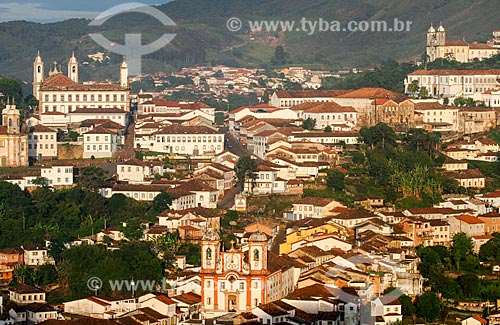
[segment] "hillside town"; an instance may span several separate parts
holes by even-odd
[[[46,64],[42,52],[34,53],[32,93],[38,105],[33,109],[21,108],[20,99],[1,93],[0,147],[0,324],[153,324],[376,325],[446,323],[468,325],[500,324],[500,69],[428,69],[423,66],[407,74],[400,85],[404,92],[369,86],[352,89],[324,89],[322,78],[342,78],[338,73],[293,66],[273,70],[278,77],[265,76],[264,70],[223,66],[183,68],[168,77],[189,78],[193,83],[176,86],[174,90],[211,92],[222,101],[230,94],[255,95],[261,102],[229,110],[198,100],[168,98],[174,89],[131,91],[133,82],[141,82],[142,76],[129,77],[129,66],[125,58],[118,67],[114,84],[80,80],[78,59],[73,52],[64,69],[57,63]],[[430,62],[444,58],[461,62],[478,62],[499,55],[497,40],[486,44],[448,41],[443,26],[428,28],[426,52]],[[160,73],[153,78],[159,86],[166,74]],[[289,83],[299,84],[301,89],[286,89]]]

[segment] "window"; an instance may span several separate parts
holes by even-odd
[[[259,250],[255,249],[254,252],[253,257],[254,255],[254,261],[259,261],[260,259]]]
[[[207,248],[206,253],[206,258],[207,260],[211,260],[212,258],[212,250],[209,248]]]

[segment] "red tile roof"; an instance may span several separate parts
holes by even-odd
[[[279,90],[274,93],[280,98],[317,98],[326,97],[330,98],[337,97],[350,91],[351,90],[287,90],[289,91],[283,90]]]
[[[460,216],[455,216],[456,219],[466,223],[469,224],[483,224],[485,223],[481,220],[479,218],[468,215],[464,215]]]
[[[395,99],[399,98],[404,97],[403,95],[383,88],[371,88],[367,87],[361,88],[347,93],[337,97],[342,98],[368,98],[372,99],[377,98],[384,98]]]
[[[222,133],[206,126],[188,126],[174,125],[170,125],[172,126],[167,126],[158,131],[154,132],[153,135],[160,134],[222,134]]]
[[[339,113],[352,112],[356,112],[356,110],[351,106],[342,106],[336,103],[332,102],[322,102],[324,103],[319,103],[311,108],[306,110],[305,112],[308,113]]]
[[[129,89],[118,84],[80,84],[75,82],[66,76],[61,73],[50,76],[44,80],[40,88],[43,91],[60,90],[89,91],[113,91],[120,90],[125,91]]]
[[[446,40],[445,42],[445,46],[467,46],[469,45],[466,41],[462,40]]]
[[[463,70],[441,69],[434,69],[432,70],[418,70],[413,72],[409,74],[410,76],[423,75],[493,75],[495,76],[500,75],[500,69],[477,70]]]

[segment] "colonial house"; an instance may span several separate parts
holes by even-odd
[[[111,158],[118,149],[122,144],[120,135],[113,131],[105,128],[101,126],[99,126],[84,134],[83,137],[83,158]]]
[[[217,231],[220,229],[220,216],[211,209],[200,207],[196,207],[183,210],[172,210],[168,209],[162,212],[158,216],[158,225],[167,227],[168,230],[172,232],[182,226],[192,226],[202,230],[204,232],[209,229]]]
[[[462,215],[460,216],[453,216],[448,218],[447,221],[450,225],[450,235],[452,238],[455,234],[463,232],[469,236],[484,235],[485,233],[485,222],[478,218],[468,215]]]
[[[294,203],[291,212],[285,212],[285,218],[292,220],[299,220],[307,218],[321,218],[333,215],[332,210],[337,207],[343,207],[345,206],[333,199],[326,198],[306,197]]]
[[[485,176],[481,173],[479,169],[469,169],[467,170],[463,170],[451,172],[445,173],[457,180],[462,187],[467,188],[477,188],[481,189],[485,187],[486,180]]]
[[[375,324],[380,325],[388,325],[396,323],[402,321],[402,306],[400,302],[396,297],[389,295],[385,295],[377,298],[371,302],[371,317],[375,318]]]
[[[351,106],[342,106],[334,102],[327,102],[323,103],[318,103],[312,107],[304,111],[302,115],[302,120],[310,119],[315,120],[315,129],[323,129],[327,126],[334,127],[339,124],[346,125],[352,128],[356,125],[357,119],[357,111]]]
[[[37,266],[45,264],[55,264],[53,258],[48,256],[48,251],[47,247],[41,245],[35,244],[25,244],[21,246],[24,252],[24,265],[31,266]]]
[[[74,183],[74,166],[63,162],[54,162],[47,166],[41,166],[41,177],[47,179],[49,186],[55,186],[53,187],[64,186],[62,187],[72,186]]]
[[[286,108],[308,102],[330,102],[340,95],[345,93],[349,91],[343,90],[277,90],[271,95],[270,100],[270,104],[276,107]]]
[[[57,158],[57,131],[41,124],[37,124],[29,128],[28,139],[28,157],[33,160],[37,160]]]
[[[459,107],[447,106],[443,105],[437,102],[421,102],[415,104],[415,111],[423,114],[423,119],[424,127],[427,131],[446,132],[457,132],[459,128]]]
[[[153,178],[156,175],[163,175],[164,171],[163,162],[159,161],[144,161],[133,158],[126,161],[117,164],[117,180],[122,181],[126,181],[130,183],[142,183],[149,179]]]

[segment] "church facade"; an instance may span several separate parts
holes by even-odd
[[[437,59],[441,58],[449,60],[453,60],[464,63],[472,61],[475,59],[482,60],[493,56],[499,53],[498,49],[486,44],[474,43],[469,43],[464,40],[446,40],[446,31],[442,24],[436,29],[431,25],[427,32],[427,41],[426,52],[429,62],[435,61]]]
[[[203,312],[207,313],[226,312],[241,312],[248,311],[257,306],[282,298],[282,294],[289,291],[282,288],[283,272],[281,268],[269,265],[267,246],[268,239],[265,234],[258,231],[250,236],[246,251],[233,248],[227,251],[222,251],[222,243],[218,234],[214,230],[209,230],[204,235],[201,242],[201,268],[200,275],[201,279]]]
[[[104,83],[79,83],[78,61],[73,53],[67,65],[68,76],[63,74],[55,61],[47,77],[44,75],[44,63],[39,52],[33,64],[33,95],[39,100],[39,109],[40,115],[49,114],[67,114],[77,109],[94,108],[115,108],[126,112],[130,112],[130,89],[128,83],[128,66],[124,60],[120,67],[120,84]]]
[[[14,104],[7,104],[2,113],[2,125],[0,125],[0,167],[11,167],[28,166],[28,138],[27,134],[23,133],[21,129],[20,117],[20,113]]]

